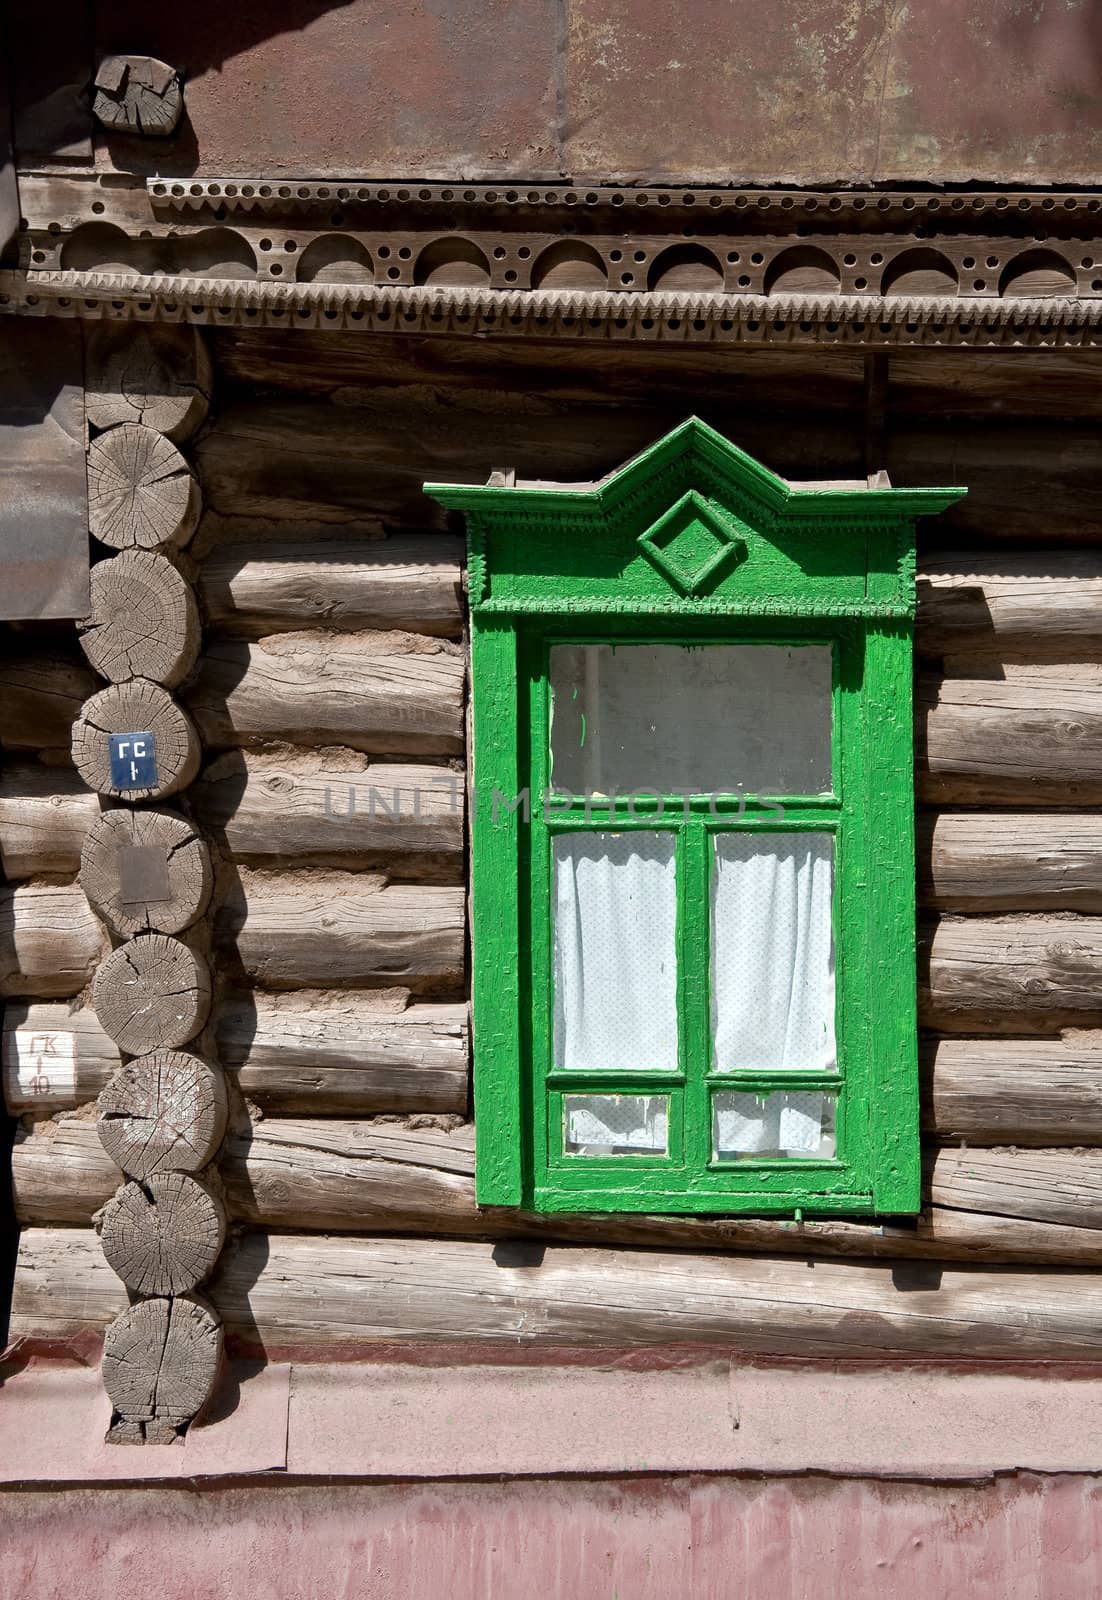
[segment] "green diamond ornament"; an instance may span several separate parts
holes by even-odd
[[[649,561],[680,593],[689,596],[701,595],[714,585],[722,572],[746,560],[747,548],[725,519],[695,490],[689,490],[640,537],[638,543]]]

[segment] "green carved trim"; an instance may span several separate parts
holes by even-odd
[[[913,1212],[919,1205],[911,690],[916,518],[945,510],[964,490],[796,489],[693,418],[599,484],[580,486],[426,486],[445,506],[469,513],[473,717],[472,918],[477,1191],[480,1204],[562,1211],[645,1211],[854,1216]],[[632,811],[616,801],[544,815],[539,799],[549,787],[549,650],[555,641],[622,643],[824,643],[833,647],[833,794],[706,801],[666,796]],[[677,1073],[569,1073],[551,1071],[550,850],[555,832],[661,826],[675,834],[678,906],[679,1064]],[[712,833],[731,827],[774,833],[790,828],[826,829],[835,837],[836,1073],[714,1073],[709,1058],[709,878]],[[722,1088],[819,1087],[837,1095],[838,1155],[828,1160],[711,1159],[711,1095]],[[669,1095],[670,1154],[577,1159],[559,1148],[563,1093],[610,1091]]]

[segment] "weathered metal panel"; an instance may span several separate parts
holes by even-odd
[[[575,175],[659,176],[694,181],[928,180],[937,182],[1008,178],[1095,182],[1102,162],[1102,18],[1095,0],[1046,0],[1026,6],[1015,0],[858,0],[777,0],[766,6],[747,0],[674,0],[660,9],[642,0],[571,0],[567,75],[569,118],[564,154],[565,169]]]
[[[135,0],[107,0],[98,7],[98,51],[142,49],[185,71],[187,115],[174,141],[111,140],[101,159],[128,171],[420,177],[554,178],[745,182],[898,180],[1095,183],[1102,166],[1102,13],[1094,0],[925,0],[920,6],[897,0],[671,0],[417,0],[396,9],[364,0],[283,7],[139,6]]]
[[[209,0],[185,7],[107,0],[96,8],[99,53],[141,50],[177,67],[185,76],[185,118],[173,140],[108,139],[100,160],[128,171],[185,172],[216,171],[315,174],[360,172],[384,175],[494,176],[500,173],[558,176],[559,160],[555,136],[556,46],[560,9],[555,0],[412,0],[398,7],[364,0],[344,5],[325,0],[289,5],[226,6]]]
[[[0,616],[6,619],[69,618],[85,615],[89,608],[89,568],[87,491],[85,461],[81,327],[64,321],[8,318],[0,331]]]

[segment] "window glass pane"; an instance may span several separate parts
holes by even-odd
[[[716,836],[711,891],[712,1058],[714,1070],[828,1070],[836,1067],[834,955],[832,921],[833,838],[822,832],[761,833],[733,832]]]
[[[675,840],[671,833],[649,832],[595,832],[558,836],[553,841],[554,965],[554,1061],[556,1068],[588,1070],[676,1069],[677,1049]]]
[[[559,645],[551,650],[552,724],[552,784],[575,794],[690,793],[817,794],[831,791],[832,650],[826,645],[761,645],[691,647],[667,645]]]
[[[746,1092],[720,1091],[713,1096],[713,1153],[716,1158],[748,1156],[797,1159],[832,1158],[835,1154],[835,1095],[818,1091],[797,1091]]]
[[[664,1096],[568,1095],[563,1097],[563,1148],[565,1153],[587,1156],[602,1156],[641,1153],[666,1155],[668,1147],[668,1098]]]

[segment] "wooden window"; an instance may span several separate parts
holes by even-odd
[[[469,518],[473,691],[473,1001],[478,1201],[552,1211],[647,1211],[809,1215],[913,1212],[919,1206],[911,699],[915,517],[945,509],[962,491],[789,485],[694,419],[604,481],[589,485],[429,486],[429,492]]]

